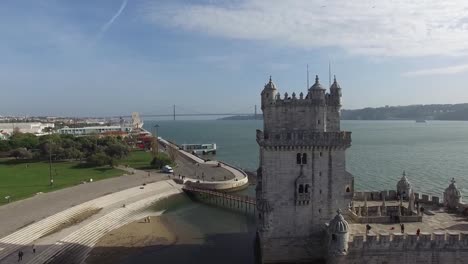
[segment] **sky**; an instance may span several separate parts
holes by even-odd
[[[328,86],[328,65],[343,89],[343,108],[350,109],[395,105],[468,102],[468,0],[439,1],[435,0],[205,0],[1,0],[0,8],[0,115],[106,116],[113,115],[127,115],[135,110],[143,114],[171,113],[173,104],[179,113],[240,113],[253,112],[254,105],[260,105],[260,93],[270,75],[281,93],[305,92],[307,88],[306,68],[308,63],[312,81],[318,74],[322,84]]]

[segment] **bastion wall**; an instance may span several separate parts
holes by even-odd
[[[419,236],[415,234],[405,234],[397,233],[391,234],[387,233],[362,235],[358,234],[352,236],[352,241],[348,243],[349,246],[347,255],[329,257],[328,263],[340,264],[349,263],[384,264],[445,263],[468,263],[468,233],[450,232],[435,232],[431,233],[421,232]]]

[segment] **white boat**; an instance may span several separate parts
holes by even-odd
[[[179,147],[183,150],[194,154],[203,154],[203,155],[211,153],[214,154],[216,154],[216,143],[212,143],[210,144],[183,144]]]

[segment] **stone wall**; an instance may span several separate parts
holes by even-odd
[[[344,256],[329,256],[329,263],[343,264],[346,263],[388,264],[439,263],[467,263],[468,255],[468,233],[451,233],[439,232],[429,233],[421,232],[419,236],[415,234],[406,234],[396,233],[392,234],[384,233],[382,234],[354,235],[353,241],[349,242],[348,254]]]

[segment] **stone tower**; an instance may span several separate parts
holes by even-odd
[[[351,146],[351,132],[340,132],[341,88],[335,79],[328,94],[321,84],[317,75],[314,85],[308,89],[306,96],[302,92],[298,95],[285,93],[281,96],[271,78],[261,93],[261,107],[264,119],[263,131],[257,130],[257,141],[260,147],[260,164],[258,172],[256,195],[257,201],[257,233],[261,257],[264,263],[285,262],[305,262],[325,258],[327,253],[326,223],[333,219],[337,210],[347,211],[353,195],[353,176],[345,170],[345,150]]]

